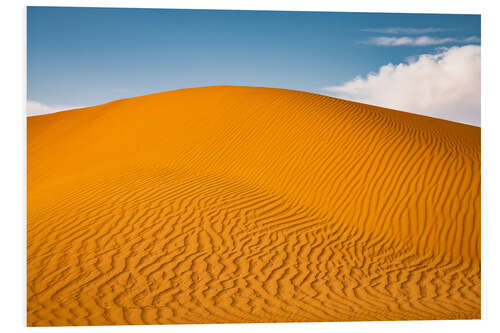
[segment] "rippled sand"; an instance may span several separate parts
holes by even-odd
[[[307,93],[280,89],[223,86],[179,90],[127,99],[89,108],[28,118],[28,277],[28,326],[198,323],[439,319],[480,318],[480,128]]]

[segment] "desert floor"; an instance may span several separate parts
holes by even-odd
[[[480,128],[303,92],[266,88],[220,86],[179,90],[110,102],[104,105],[28,118],[27,217],[27,308],[28,326],[256,322],[394,320],[480,318]]]

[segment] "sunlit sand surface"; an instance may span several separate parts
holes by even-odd
[[[280,89],[222,86],[179,90],[121,100],[94,107],[28,118],[27,306],[29,326],[259,322],[394,320],[480,318],[480,128],[307,93]]]

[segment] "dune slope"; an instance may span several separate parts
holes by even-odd
[[[178,90],[117,101],[94,107],[28,118],[28,201],[28,277],[28,326],[306,321],[391,320],[480,318],[480,128],[302,92],[277,89],[221,86]]]

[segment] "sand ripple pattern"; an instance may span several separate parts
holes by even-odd
[[[207,87],[168,92],[114,102],[91,108],[28,118],[28,326],[205,323],[445,319],[480,318],[480,128],[302,92],[265,88],[235,87]]]

